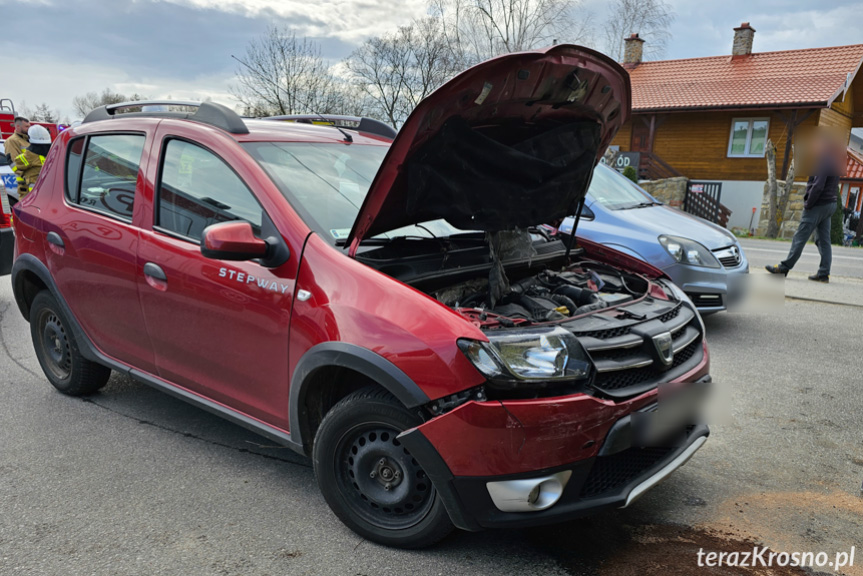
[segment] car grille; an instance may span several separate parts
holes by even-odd
[[[714,254],[721,264],[726,268],[734,268],[740,265],[742,261],[740,250],[735,246],[725,248],[714,251]]]
[[[678,448],[673,446],[662,447],[632,447],[617,453],[606,456],[597,456],[580,490],[579,499],[595,498],[618,493],[628,484],[643,474],[662,465],[663,461],[669,458]],[[696,426],[690,425],[685,428],[685,436],[689,438]]]
[[[629,334],[630,330],[630,326],[622,326],[608,329],[583,332],[579,332],[578,336],[600,339],[608,339]]]
[[[637,448],[633,447],[613,455],[597,457],[581,489],[579,499],[595,498],[610,493],[615,493],[647,470],[652,468],[674,451],[674,447]]]
[[[656,382],[664,376],[666,372],[652,366],[648,367],[597,375],[594,386],[602,390],[618,391],[631,387],[641,385],[647,382]],[[675,355],[672,365],[672,370],[688,362],[696,353],[700,347],[700,342],[692,342]]]
[[[701,331],[695,313],[689,308],[679,304],[674,308],[653,319],[629,326],[624,333],[610,336],[601,331],[575,333],[593,361],[596,371],[593,388],[611,398],[620,399],[640,394],[654,387],[660,382],[674,379],[694,368],[703,356]],[[673,357],[668,365],[663,362],[653,338],[664,333],[669,333],[672,340]]]

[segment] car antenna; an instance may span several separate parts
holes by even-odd
[[[322,120],[328,123],[331,123],[333,127],[340,131],[343,136],[345,141],[349,143],[353,143],[353,139],[351,135],[333,122],[329,120],[321,114],[316,112],[312,112]]]

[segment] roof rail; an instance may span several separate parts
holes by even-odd
[[[141,108],[142,112],[128,112],[120,115],[124,117],[148,117],[181,118],[214,126],[233,134],[248,134],[249,130],[239,115],[229,108],[223,105],[211,102],[199,102],[168,100],[156,100],[152,101],[142,101],[126,102],[101,106],[88,113],[82,123],[87,123],[115,118],[117,110],[127,108],[136,107]],[[188,107],[198,109],[193,113],[168,111],[168,107]],[[143,108],[152,108],[154,110],[144,111]]]
[[[395,138],[397,134],[396,130],[387,124],[371,118],[343,115],[321,114],[298,114],[296,115],[282,115],[263,118],[265,120],[283,121],[330,126],[374,134],[391,139]]]

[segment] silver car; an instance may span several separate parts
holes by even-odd
[[[748,261],[735,235],[720,226],[663,204],[631,181],[610,168],[600,165],[595,170],[575,236],[607,246],[641,259],[662,270],[680,287],[684,290],[703,314],[722,311],[742,297],[745,277],[749,270]],[[560,232],[568,234],[572,230],[573,218],[566,218],[560,227]]]

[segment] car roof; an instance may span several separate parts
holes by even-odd
[[[94,121],[71,127],[64,131],[77,135],[109,130],[114,131],[128,129],[138,130],[143,126],[151,125],[155,128],[157,124],[162,123],[200,127],[204,131],[217,130],[241,143],[246,142],[295,142],[318,143],[345,143],[345,135],[336,128],[331,126],[272,120],[243,118],[243,122],[248,129],[248,133],[232,133],[202,122],[169,114],[161,115],[119,114],[109,119]],[[351,135],[352,143],[366,145],[389,145],[392,140],[378,135],[342,128]]]
[[[345,136],[337,127],[329,126],[272,120],[243,119],[249,130],[249,134],[230,134],[239,142],[269,141],[292,142],[326,142],[345,143]],[[340,128],[353,137],[353,143],[362,144],[390,145],[391,140],[377,135],[344,128]]]

